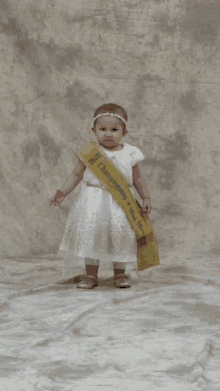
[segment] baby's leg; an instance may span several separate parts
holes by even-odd
[[[127,262],[113,262],[114,270],[114,274],[115,276],[119,274],[123,274],[125,273],[126,263]]]
[[[98,270],[100,261],[97,259],[93,259],[88,257],[86,258],[85,259],[86,272],[87,276],[90,275],[94,276],[97,279]]]

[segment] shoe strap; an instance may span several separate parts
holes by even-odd
[[[114,277],[114,278],[123,277],[128,278],[126,279],[130,278],[125,274],[119,274],[115,276]]]
[[[86,278],[94,279],[95,281],[96,283],[97,281],[97,279],[93,276],[91,275],[87,275]]]

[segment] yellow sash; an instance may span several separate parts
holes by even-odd
[[[155,234],[149,216],[142,216],[142,208],[138,201],[134,197],[128,185],[126,180],[110,159],[109,159],[94,140],[84,145],[76,154],[83,163],[96,175],[107,191],[109,191],[118,204],[122,207],[130,223],[136,234],[137,240],[137,256],[138,270],[143,270],[159,264],[159,257]]]

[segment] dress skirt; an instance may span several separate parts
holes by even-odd
[[[64,275],[68,276],[68,268],[81,267],[85,270],[85,258],[91,258],[99,261],[100,270],[113,270],[113,262],[125,263],[126,267],[126,271],[137,269],[137,247],[136,234],[131,225],[123,209],[117,203],[109,192],[102,186],[94,185],[87,183],[82,183],[82,187],[77,199],[73,204],[70,210],[67,221],[63,237],[59,250],[64,256]],[[130,186],[130,190],[135,198],[134,189]]]

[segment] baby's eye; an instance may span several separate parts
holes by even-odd
[[[105,128],[100,128],[101,130],[105,130]],[[117,131],[117,129],[116,128],[112,129]]]

